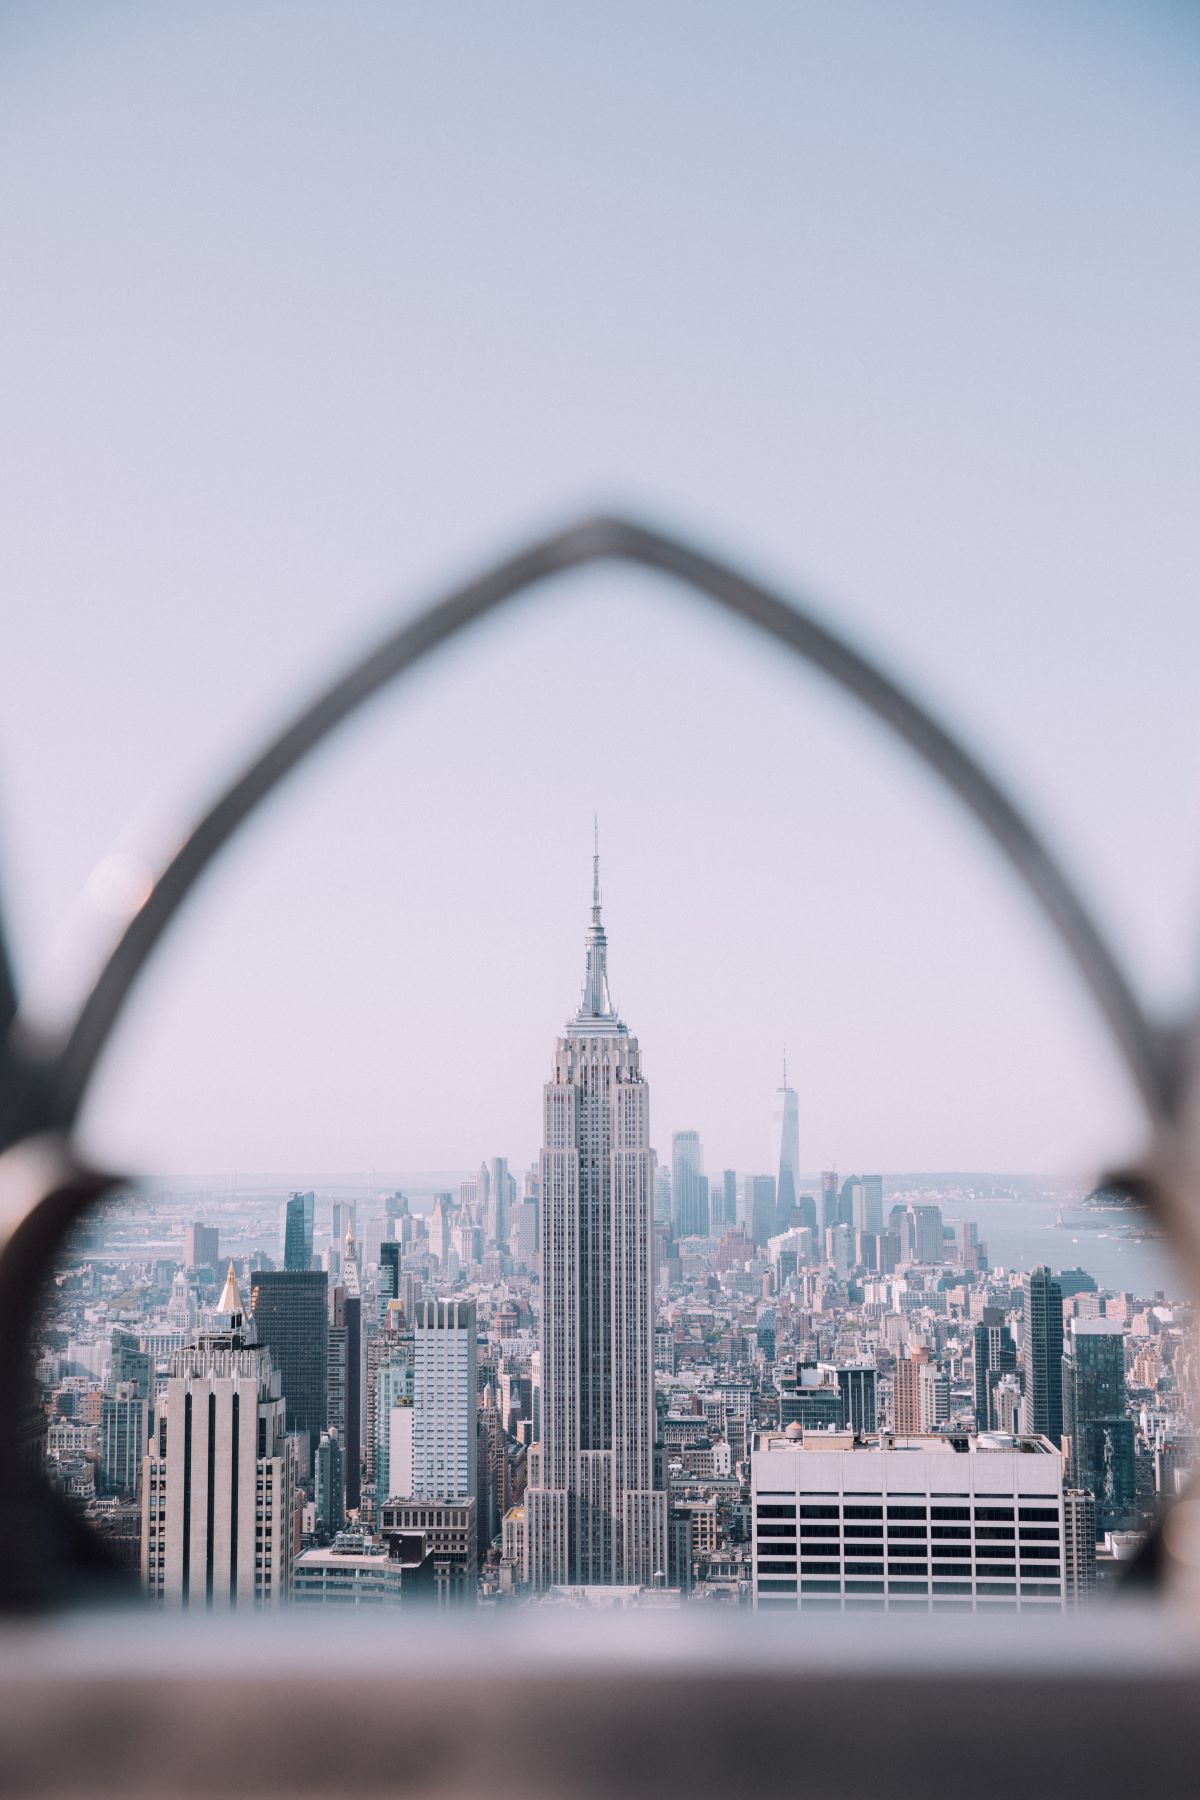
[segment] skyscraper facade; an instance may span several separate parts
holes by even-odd
[[[1120,1323],[1111,1319],[1073,1319],[1063,1363],[1064,1439],[1071,1486],[1093,1496],[1096,1534],[1130,1528],[1136,1517],[1134,1424],[1127,1411],[1124,1359],[1124,1332]]]
[[[787,1084],[786,1055],[783,1064],[782,1082],[773,1095],[771,1116],[772,1136],[772,1169],[776,1183],[777,1229],[784,1230],[792,1225],[799,1192],[799,1128],[798,1097],[796,1091]]]
[[[978,1431],[1001,1429],[994,1410],[993,1395],[998,1381],[1005,1374],[1015,1372],[1017,1367],[1016,1350],[1002,1310],[985,1306],[983,1318],[973,1329],[973,1383],[975,1420]]]
[[[1063,1318],[1061,1289],[1048,1268],[1042,1265],[1027,1273],[1023,1280],[1024,1313],[1022,1355],[1025,1377],[1026,1430],[1047,1436],[1056,1446],[1061,1445],[1063,1426]]]
[[[557,1042],[551,1078],[544,1087],[544,1146],[541,1158],[542,1226],[540,1352],[540,1433],[525,1501],[528,1573],[535,1589],[557,1583],[650,1584],[667,1570],[667,1495],[655,1480],[654,1328],[652,1250],[653,1154],[650,1145],[648,1094],[637,1041],[617,1014],[609,994],[597,855],[593,871],[593,897],[582,1002]]]
[[[295,1446],[285,1434],[285,1406],[268,1349],[255,1344],[252,1322],[248,1327],[231,1265],[210,1331],[199,1335],[194,1345],[175,1351],[165,1394],[157,1400],[154,1434],[143,1466],[142,1579],[152,1596],[186,1606],[223,1608],[241,1604],[276,1604],[287,1598],[290,1586],[295,1488]]]
[[[478,1381],[476,1307],[472,1299],[419,1300],[414,1323],[412,1393],[412,1496],[432,1500],[466,1500],[477,1495],[477,1427]]]
[[[327,1384],[327,1425],[336,1432],[341,1446],[345,1485],[345,1506],[354,1511],[360,1504],[362,1407],[361,1400],[362,1338],[361,1300],[357,1269],[351,1254],[343,1258],[341,1282],[331,1291],[328,1333]]]
[[[703,1172],[703,1156],[699,1133],[695,1131],[683,1131],[672,1134],[672,1193],[675,1236],[708,1235],[709,1226],[707,1185]]]
[[[291,1271],[310,1271],[313,1263],[314,1214],[315,1196],[312,1191],[292,1193],[284,1205],[282,1240],[284,1270]]]
[[[328,1422],[328,1275],[323,1271],[255,1271],[251,1275],[251,1305],[258,1342],[270,1350],[273,1367],[278,1373],[287,1410],[288,1430],[307,1432],[311,1457]]]

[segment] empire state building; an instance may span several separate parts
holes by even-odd
[[[552,1074],[543,1091],[540,1434],[525,1500],[529,1580],[537,1591],[556,1584],[651,1584],[667,1569],[667,1496],[655,1486],[652,1239],[653,1157],[649,1139],[648,1088],[642,1074],[638,1043],[613,1008],[608,985],[597,854],[594,859],[592,918],[586,941],[586,971],[580,1007],[557,1042]]]

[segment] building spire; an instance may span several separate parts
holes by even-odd
[[[579,1019],[615,1019],[615,1012],[608,990],[606,960],[607,956],[606,934],[602,923],[598,836],[598,819],[594,819],[593,885],[591,924],[586,938],[586,971]]]
[[[786,1090],[788,1084],[787,1079],[787,1053],[785,1044],[783,1048],[782,1086]]]

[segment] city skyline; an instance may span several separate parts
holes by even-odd
[[[555,1040],[538,1164],[517,1181],[503,1155],[486,1156],[425,1214],[401,1191],[353,1202],[300,1187],[255,1209],[273,1225],[273,1251],[247,1243],[238,1195],[188,1221],[175,1254],[126,1236],[119,1204],[61,1271],[58,1299],[33,1365],[27,1448],[155,1601],[188,1609],[342,1605],[742,1607],[758,1612],[1065,1612],[1115,1585],[1162,1499],[1177,1492],[1197,1448],[1187,1418],[1200,1377],[1187,1310],[1148,1288],[1129,1241],[1142,1230],[1112,1198],[1080,1221],[1123,1246],[1125,1283],[1109,1287],[1081,1265],[1054,1273],[1040,1254],[1014,1268],[991,1255],[977,1220],[947,1221],[937,1189],[887,1192],[880,1173],[800,1175],[797,1095],[784,1068],[771,1102],[771,1173],[708,1175],[697,1130],[674,1132],[670,1169],[656,1175],[642,1047],[612,998],[596,833],[581,996]]]

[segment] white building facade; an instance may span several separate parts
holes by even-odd
[[[157,1403],[150,1450],[143,1463],[141,1570],[144,1588],[153,1596],[173,1605],[219,1609],[243,1605],[275,1605],[290,1593],[296,1487],[294,1442],[286,1436],[285,1404],[268,1349],[253,1342],[231,1266],[211,1331],[173,1355],[166,1393]]]
[[[478,1379],[476,1310],[474,1300],[452,1299],[418,1301],[415,1310],[413,1339],[412,1406],[409,1419],[399,1407],[391,1415],[395,1438],[389,1446],[389,1488],[395,1480],[402,1484],[388,1497],[436,1500],[474,1499],[477,1495],[477,1425]],[[404,1493],[404,1459],[410,1454],[404,1437],[411,1425],[411,1486]]]
[[[1064,1510],[1061,1456],[1047,1438],[944,1434],[856,1438],[853,1433],[807,1432],[791,1427],[787,1433],[759,1433],[752,1456],[753,1602],[759,1610],[985,1610],[1058,1611],[1064,1606]]]
[[[544,1089],[544,1144],[540,1165],[541,1205],[540,1436],[525,1497],[528,1580],[538,1590],[560,1585],[650,1585],[665,1578],[667,1566],[667,1496],[655,1487],[654,1332],[652,1246],[654,1162],[649,1133],[648,1088],[642,1075],[638,1043],[614,1009],[608,988],[597,857],[594,864],[593,902],[582,1004],[556,1045],[552,1077]]]

